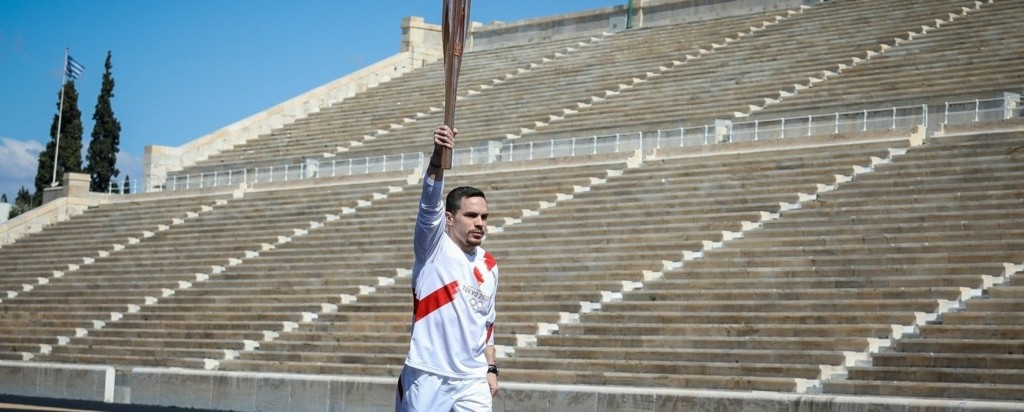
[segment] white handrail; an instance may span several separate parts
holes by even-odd
[[[928,126],[928,106],[924,104],[886,108],[742,122],[725,122],[727,130],[719,134],[720,123],[696,127],[623,133],[602,136],[574,137],[537,142],[533,141],[518,143],[512,141],[499,145],[494,142],[479,146],[457,149],[453,154],[453,165],[468,165],[508,161],[530,160],[642,150],[646,148],[668,148],[721,143],[792,138],[787,136],[805,136],[874,131],[921,125]],[[339,160],[331,159],[309,159],[306,163],[248,168],[170,176],[162,188],[150,188],[144,180],[132,179],[127,193],[123,190],[115,190],[116,183],[111,182],[108,194],[132,194],[156,190],[181,190],[239,184],[254,185],[280,181],[299,180],[398,171],[410,171],[423,166],[425,154],[418,152]],[[1020,117],[1020,102],[1007,96],[1000,98],[945,102],[942,124],[960,124]]]

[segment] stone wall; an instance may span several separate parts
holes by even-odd
[[[86,174],[72,173],[66,173],[62,185],[54,188],[48,188],[44,193],[44,203],[40,206],[26,212],[10,220],[0,223],[0,247],[11,243],[29,234],[38,232],[49,226],[69,219],[74,216],[84,213],[86,209],[109,201],[109,195],[89,192],[90,177]]]

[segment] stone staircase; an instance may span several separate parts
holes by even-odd
[[[940,105],[943,100],[961,100],[965,89],[977,96],[995,96],[1007,92],[1020,93],[1020,84],[1024,83],[1024,73],[1017,69],[1020,55],[1024,52],[1021,43],[1013,40],[1024,35],[1024,30],[1018,22],[1024,17],[1024,9],[1018,1],[977,1],[944,16],[936,16],[936,20],[900,35],[876,53],[852,60],[822,82],[815,83],[812,87],[791,91],[778,102],[757,113],[756,118],[770,119],[798,113],[802,115],[821,112],[824,108],[843,111],[925,103]]]
[[[711,46],[704,46],[699,53],[680,60],[679,64],[642,84],[638,84],[566,119],[538,129],[531,139],[544,140],[554,136],[604,134],[700,126],[713,123],[715,119],[728,119],[739,113],[744,116],[760,111],[771,104],[836,76],[839,70],[891,46],[895,39],[968,6],[974,6],[975,2],[953,0],[901,2],[897,3],[875,0],[827,2],[775,17],[764,24],[746,29],[741,34],[715,40]]]
[[[870,198],[877,205],[888,204],[891,218],[897,213],[910,219],[891,224],[870,238],[888,254],[916,254],[930,259],[915,266],[942,265],[951,268],[945,272],[914,274],[924,279],[930,276],[932,288],[960,288],[961,299],[952,299],[950,310],[894,340],[893,344],[849,370],[848,378],[825,383],[825,391],[835,394],[985,399],[1022,401],[1023,353],[1020,329],[1022,304],[1021,279],[1015,275],[1024,269],[1024,214],[1020,213],[1021,191],[1024,186],[1024,166],[1017,151],[1024,143],[1024,132],[1006,132],[946,136],[933,139],[930,144],[900,160],[891,170],[880,171],[865,183],[860,199],[867,200],[866,192],[874,193]],[[843,210],[850,220],[872,214],[872,207],[848,202],[859,198],[856,193],[832,200],[832,208]],[[902,196],[882,194],[899,190]],[[922,233],[904,229],[922,227]],[[901,274],[899,269],[889,276]]]
[[[786,319],[803,316],[804,307],[782,304],[765,314],[763,308],[780,296],[777,292],[742,296],[728,290],[701,290],[696,287],[669,288],[683,272],[729,250],[728,246],[799,206],[802,200],[833,189],[839,175],[853,176],[906,150],[913,139],[879,135],[867,140],[849,139],[722,145],[720,154],[688,149],[666,150],[597,189],[580,196],[525,225],[512,228],[490,242],[492,250],[512,250],[515,254],[543,245],[537,238],[545,227],[557,227],[545,240],[574,246],[568,250],[554,249],[502,266],[502,300],[525,300],[525,305],[557,310],[558,316],[530,319],[538,326],[517,331],[516,346],[503,350],[506,375],[517,381],[581,384],[760,390],[799,392],[814,388],[825,364],[843,364],[844,352],[863,351],[870,343],[867,339],[845,336],[804,340]],[[590,299],[573,306],[564,304],[571,296],[547,285],[590,292]],[[763,327],[772,333],[756,339],[734,333],[756,328]],[[843,312],[838,319],[857,324],[856,315]],[[556,224],[560,221],[577,223],[563,229]],[[707,283],[722,282],[718,276],[707,276]],[[707,336],[689,334],[698,330],[708,331]]]

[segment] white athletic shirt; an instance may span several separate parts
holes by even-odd
[[[455,378],[476,378],[486,376],[487,364],[484,352],[486,346],[493,345],[493,326],[495,319],[495,292],[497,288],[498,271],[494,257],[478,246],[473,254],[466,254],[445,233],[446,224],[442,194],[444,187],[443,180],[437,182],[425,176],[414,235],[415,259],[412,274],[414,300],[412,337],[406,365],[439,375]]]

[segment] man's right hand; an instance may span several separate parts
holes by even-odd
[[[426,176],[436,181],[443,179],[442,157],[442,153],[444,149],[454,150],[454,145],[455,137],[458,133],[457,129],[453,129],[446,125],[440,125],[435,128],[434,135],[434,149],[429,161],[429,166],[426,171]]]
[[[457,129],[453,129],[446,125],[438,125],[434,132],[434,137],[435,149],[434,154],[439,156],[439,149],[442,148],[454,149],[455,137],[458,133]]]

